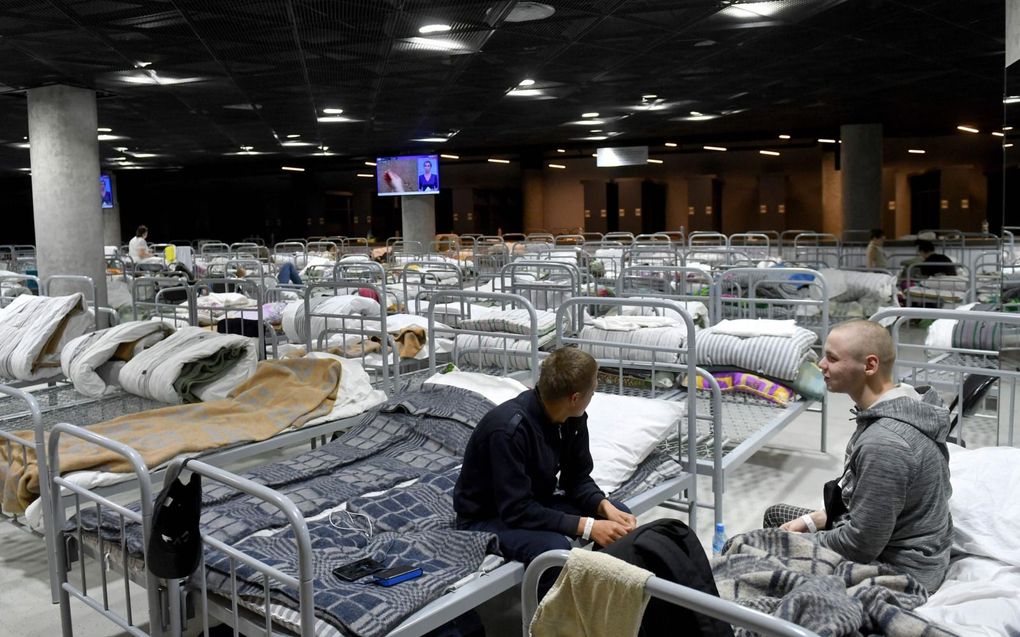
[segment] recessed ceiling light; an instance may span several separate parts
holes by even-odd
[[[683,121],[706,121],[718,118],[721,116],[714,114],[700,114],[702,113],[694,114],[690,115],[690,116],[682,118]]]
[[[22,143],[20,143],[12,144],[13,147],[24,149],[29,149],[30,147],[30,143],[26,142]]]
[[[772,2],[744,2],[737,4],[732,4],[720,10],[720,13],[734,18],[743,19],[759,19],[765,17],[769,17],[781,11],[787,3],[782,1],[776,1]]]
[[[130,153],[133,157],[138,158],[150,158],[157,157],[159,154],[151,153],[139,153]]]
[[[556,151],[558,153],[566,153],[566,150],[561,148],[557,148]]]
[[[525,78],[519,82],[518,86],[526,87],[531,86],[535,84],[535,80],[529,78]]]
[[[305,168],[301,167],[287,166],[281,166],[281,169],[285,171],[300,172],[304,172]]]
[[[441,159],[442,158],[451,159],[455,160],[460,159],[459,155],[451,154],[440,154]]]
[[[1020,103],[1020,96],[1009,96],[1005,98],[1004,97],[1003,102],[1005,104],[1009,104]]]
[[[322,145],[318,146],[318,149],[325,152],[326,151],[328,151],[330,147],[327,145]]]
[[[780,156],[780,152],[768,150],[759,150],[759,154],[765,155],[768,156]]]
[[[298,141],[287,141],[281,143],[281,146],[288,147],[306,147],[316,145],[312,142]]]
[[[128,150],[127,147],[114,147],[114,150],[116,150],[119,152],[124,152]]]
[[[964,132],[973,133],[979,133],[980,131],[976,128],[970,126],[962,125],[958,125],[957,129]]]
[[[137,61],[135,64],[136,68],[144,68],[152,65],[152,62],[144,61]]]
[[[436,24],[428,24],[423,26],[419,28],[419,33],[426,34],[446,32],[450,31],[452,27],[448,24],[434,23]]]
[[[356,176],[360,178],[374,178],[375,176],[376,175],[364,173],[357,173]]]
[[[408,41],[423,48],[435,50],[456,50],[465,48],[461,43],[447,39],[435,38],[411,37]]]
[[[595,157],[597,158],[597,153],[591,153],[593,154],[590,156]]]
[[[666,147],[675,148],[679,145],[677,143],[671,142],[667,142],[664,144]]]
[[[651,158],[650,157],[647,161],[648,163],[657,164],[662,164],[663,160]]]
[[[590,129],[589,133],[599,133],[603,132],[602,129]]]
[[[702,113],[697,111],[690,111],[690,115],[694,117],[698,117],[702,116]]]
[[[1012,143],[1005,143],[1004,145],[1003,143],[1003,148],[1010,148],[1014,146],[1014,144]]]
[[[97,136],[98,141],[111,141],[121,139],[123,139],[123,136],[118,136],[104,133]]]
[[[445,137],[424,137],[422,138],[415,138],[411,140],[413,141],[427,143],[444,143],[450,140]]]
[[[535,21],[545,19],[552,16],[555,12],[555,8],[547,4],[526,0],[522,0],[513,3],[513,6],[509,13],[505,16],[504,21],[514,23]]]
[[[102,133],[111,133],[113,129],[105,127],[99,127],[101,128],[97,128],[97,132]]]
[[[285,136],[289,139],[294,139],[299,138],[302,136],[299,134],[289,134]]]
[[[702,148],[706,150],[707,150],[723,152],[727,151],[727,148],[723,147],[706,145]]]
[[[1005,135],[1005,133],[997,131],[993,131],[991,134],[994,136],[1000,137],[1004,137]]]
[[[377,165],[376,162],[369,161],[365,161],[363,165],[375,167]]]
[[[252,146],[240,146],[240,150],[245,151],[250,151],[254,150],[254,147]]]
[[[536,97],[545,95],[544,91],[540,89],[526,89],[514,88],[506,93],[507,96],[522,97]]]
[[[578,138],[574,138],[580,141],[603,141],[609,138],[608,136],[604,135],[596,135],[592,136]]]
[[[326,116],[318,117],[317,120],[320,123],[350,123],[358,121],[347,117],[336,115],[332,115],[330,116]]]
[[[908,153],[913,154],[925,154],[926,152],[925,150],[921,149],[908,149]]]
[[[827,143],[831,144],[836,143],[836,139],[824,138],[819,138],[816,140],[820,143]]]
[[[791,136],[787,134],[781,134],[777,137],[779,137],[779,139],[787,140],[791,139]]]
[[[642,99],[645,100],[652,100],[657,98],[658,96],[655,94],[645,94],[647,95],[642,95]]]
[[[587,113],[582,113],[581,117],[584,118],[595,118],[599,117],[599,113],[597,112],[585,112]]]
[[[486,160],[490,163],[509,164],[510,160],[505,159],[493,158],[489,158]]]
[[[550,163],[549,162],[548,167],[552,168],[561,169],[565,169],[566,167],[567,166],[560,164]]]
[[[605,120],[599,119],[590,119],[584,119],[566,122],[565,125],[584,125],[582,126],[600,125],[605,123]]]
[[[1006,132],[1014,130],[1013,129],[1013,127],[1011,126],[1004,126],[1002,130]]]
[[[339,108],[334,108],[324,108],[323,111],[324,114],[337,115],[343,114],[344,110]]]

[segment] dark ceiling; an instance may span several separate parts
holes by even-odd
[[[0,169],[28,167],[28,151],[17,146],[27,134],[25,89],[55,83],[92,87],[99,91],[99,124],[120,138],[100,144],[105,166],[116,156],[151,167],[231,161],[243,147],[300,161],[325,147],[339,159],[401,151],[500,152],[594,146],[586,137],[609,136],[609,142],[687,143],[744,139],[774,140],[782,132],[806,139],[837,134],[840,123],[882,122],[889,137],[954,133],[957,124],[971,122],[985,130],[1002,125],[1004,6],[1003,0],[795,0],[755,3],[708,0],[575,0],[546,2],[556,12],[543,20],[517,21],[529,4],[510,1],[292,0],[0,0]],[[448,23],[450,32],[422,36],[420,26]],[[328,108],[344,109],[341,122],[318,122]],[[507,94],[528,77],[535,96]],[[598,112],[600,123],[577,123],[584,112]],[[453,136],[444,144],[411,140]],[[693,112],[719,118],[689,122]]]

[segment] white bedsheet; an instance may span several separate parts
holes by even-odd
[[[922,616],[939,623],[962,637],[986,637],[1016,634],[1020,629],[1020,567],[1009,565],[994,559],[976,556],[966,556],[955,560],[950,566],[946,580],[937,592],[932,595],[925,604],[914,610]]]

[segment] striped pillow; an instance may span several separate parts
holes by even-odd
[[[799,366],[812,355],[811,348],[818,338],[815,333],[797,326],[793,337],[761,336],[743,338],[714,332],[712,327],[698,333],[697,340],[698,364],[702,366],[730,366],[742,368],[759,375],[772,377],[789,381],[796,379]]]

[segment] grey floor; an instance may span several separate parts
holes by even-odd
[[[853,428],[849,412],[850,402],[845,396],[833,396],[829,401],[829,441],[827,454],[820,451],[820,413],[806,412],[772,440],[769,446],[759,452],[730,476],[725,499],[724,521],[730,535],[760,526],[763,511],[769,504],[782,501],[807,506],[820,505],[820,486],[839,472],[843,450]],[[58,607],[50,604],[44,542],[4,523],[0,528],[0,617],[4,618],[0,634],[28,637],[50,637],[60,634],[61,627]],[[487,604],[480,610],[489,635],[519,635],[519,606],[515,595],[507,594]],[[72,619],[75,634],[84,637],[105,637],[126,634],[113,624],[77,603],[73,603]],[[698,532],[707,550],[712,540],[712,510],[698,508]],[[685,520],[685,514],[658,508],[641,517],[641,522],[663,517],[679,517]],[[711,502],[712,496],[709,480],[702,480],[699,492],[703,502]],[[143,604],[134,611],[145,610]]]

